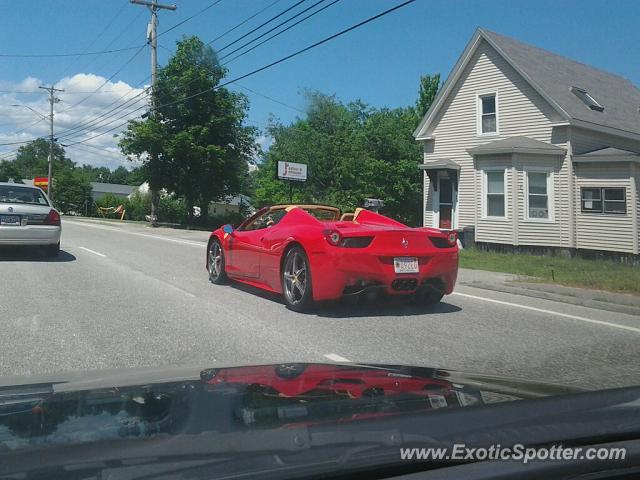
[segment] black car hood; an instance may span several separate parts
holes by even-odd
[[[3,378],[0,387],[0,472],[26,472],[33,466],[34,455],[39,467],[64,468],[76,462],[105,462],[133,462],[170,456],[173,460],[205,455],[207,459],[250,451],[256,454],[269,450],[295,452],[357,444],[362,441],[396,448],[408,439],[443,442],[468,435],[487,442],[493,429],[501,436],[507,427],[514,440],[521,434],[525,443],[560,435],[557,428],[544,429],[544,415],[570,423],[572,436],[579,428],[590,434],[583,416],[571,423],[571,416],[606,407],[628,405],[636,412],[640,406],[638,391],[623,391],[616,395],[595,392],[595,399],[583,399],[574,387],[437,369],[394,365],[372,365],[299,363],[291,364],[207,368],[193,367],[103,371],[23,378]],[[621,419],[597,419],[597,429],[609,422],[612,432],[628,428],[628,413],[618,410]],[[241,465],[236,461],[228,468],[235,472]]]
[[[186,383],[201,380],[201,373],[211,369],[208,365],[187,365],[117,369],[105,369],[85,371],[74,371],[36,375],[6,376],[0,377],[0,400],[5,392],[12,391],[29,390],[37,386],[48,389],[53,393],[67,393],[114,387],[130,387],[169,383]],[[387,364],[295,363],[295,365],[321,365],[347,367],[351,369],[359,369],[363,372],[385,370],[392,372],[402,372],[422,376],[447,379],[449,382],[469,387],[493,390],[516,395],[521,395],[525,398],[576,393],[584,390],[573,385],[549,382],[543,382],[510,376],[494,375],[437,368]],[[273,378],[276,380],[275,367],[292,364],[273,364],[269,365],[238,366],[224,365],[215,369],[248,369],[269,366],[274,369]]]

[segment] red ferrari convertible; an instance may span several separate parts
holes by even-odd
[[[457,233],[430,228],[412,228],[382,215],[363,209],[341,215],[338,208],[318,205],[278,205],[262,209],[235,228],[227,224],[211,234],[207,248],[206,264],[211,283],[220,284],[231,279],[282,294],[288,307],[299,312],[307,309],[316,301],[337,299],[346,295],[356,295],[370,291],[382,291],[392,295],[410,295],[427,304],[438,303],[444,295],[452,292],[456,281],[458,266]]]

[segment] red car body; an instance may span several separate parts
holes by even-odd
[[[229,234],[222,227],[211,234],[207,252],[215,239],[219,242],[224,253],[226,275],[232,279],[277,293],[283,293],[282,271],[284,258],[288,250],[294,246],[302,247],[308,259],[314,301],[337,299],[348,293],[357,293],[370,289],[382,290],[391,295],[411,294],[424,287],[435,288],[445,295],[453,292],[458,270],[458,247],[455,233],[432,228],[412,228],[385,216],[359,208],[353,213],[340,216],[339,210],[332,207],[305,205],[287,205],[264,208],[248,219]],[[407,258],[417,260],[417,270],[410,273],[396,273],[395,258]],[[247,229],[263,218],[277,217],[277,222],[263,228]],[[207,269],[209,266],[209,254],[207,254]]]

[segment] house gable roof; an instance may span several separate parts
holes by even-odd
[[[496,154],[513,153],[543,154],[550,155],[566,155],[566,149],[551,144],[533,139],[523,136],[515,136],[471,148],[466,151],[472,155]]]
[[[465,67],[481,40],[485,40],[549,103],[570,123],[586,128],[605,127],[620,135],[640,136],[640,90],[627,80],[621,77],[572,60],[499,34],[478,28],[427,113],[413,135],[418,139],[423,138],[427,127],[460,77]],[[572,87],[583,89],[605,108],[602,112],[590,108],[572,91]]]
[[[119,195],[130,195],[137,187],[127,185],[119,184],[113,184],[97,182],[90,182],[93,192],[98,193],[111,193]]]
[[[573,160],[577,162],[601,162],[632,161],[636,162],[640,161],[640,153],[635,152],[611,147],[606,147],[582,154],[573,156]]]

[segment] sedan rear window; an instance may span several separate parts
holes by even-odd
[[[0,185],[0,203],[13,203],[32,204],[49,206],[49,203],[41,190],[35,188],[15,186]]]

